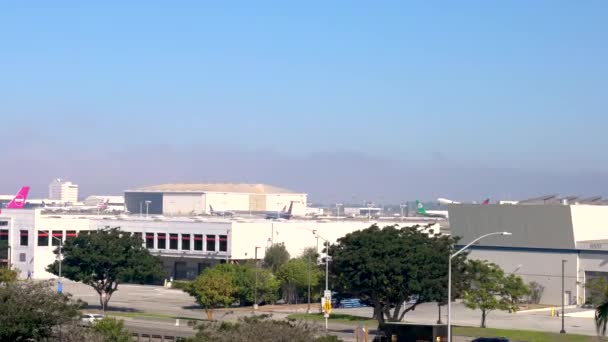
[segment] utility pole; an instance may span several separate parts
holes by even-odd
[[[560,334],[566,334],[564,322],[565,316],[565,303],[564,297],[565,293],[564,288],[564,274],[565,264],[568,260],[562,259],[562,286],[561,296],[562,298],[561,323],[561,327]]]
[[[310,314],[311,312],[311,264],[310,253],[308,256],[308,302],[307,313]]]

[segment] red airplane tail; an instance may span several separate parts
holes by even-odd
[[[482,205],[486,205],[490,204],[490,199],[489,198],[485,199],[482,203]]]

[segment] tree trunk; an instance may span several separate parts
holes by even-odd
[[[486,310],[484,309],[480,310],[482,311],[481,328],[486,328]]]
[[[438,319],[437,324],[442,324],[441,315],[441,304],[439,303],[437,304],[438,308]]]

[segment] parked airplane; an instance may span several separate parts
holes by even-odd
[[[229,217],[234,216],[234,212],[230,211],[215,211],[212,207],[212,205],[209,205],[210,210],[210,214],[213,216],[224,216],[222,217],[231,216]]]
[[[30,187],[28,186],[23,186],[11,201],[7,204],[5,208],[8,209],[22,209],[25,205],[27,197],[29,193]],[[1,214],[1,209],[0,212]]]
[[[446,218],[448,218],[448,211],[446,210],[426,210],[426,209],[422,203],[418,200],[416,200],[417,212],[418,215],[429,217]]]
[[[461,202],[451,200],[443,198],[438,198],[438,202],[441,204],[461,204]],[[490,199],[488,198],[481,203],[482,205],[486,205],[490,203]]]
[[[100,200],[97,205],[93,206],[77,205],[55,206],[51,206],[47,205],[43,200],[42,204],[42,208],[45,210],[56,211],[90,211],[95,210],[100,211],[104,211],[108,209],[109,199],[105,200],[107,201]]]
[[[268,212],[266,215],[266,219],[284,219],[288,220],[292,218],[293,217],[292,213],[293,205],[294,201],[291,201],[290,204],[289,208],[286,212],[284,207],[282,212]]]

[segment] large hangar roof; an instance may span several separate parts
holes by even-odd
[[[165,184],[148,186],[132,190],[128,190],[128,192],[215,192],[238,193],[267,194],[282,194],[284,193],[295,194],[296,192],[286,189],[265,184],[226,183],[169,183]]]

